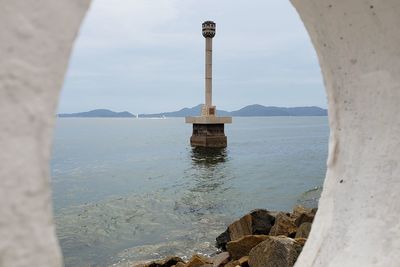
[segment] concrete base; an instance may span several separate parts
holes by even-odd
[[[228,117],[212,116],[199,116],[195,117],[186,117],[185,120],[186,123],[199,124],[223,124],[228,123],[228,124],[232,123],[232,117]]]
[[[223,123],[219,124],[193,124],[193,133],[190,139],[191,146],[198,147],[205,147],[222,148],[227,146],[227,138],[224,133],[224,124]]]

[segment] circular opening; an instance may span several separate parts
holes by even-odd
[[[157,258],[168,255],[189,256],[195,252],[214,253],[214,240],[229,224],[254,208],[288,211],[296,204],[313,206],[318,197],[325,174],[325,165],[329,132],[327,118],[323,116],[325,111],[312,106],[326,107],[322,81],[315,53],[300,20],[289,2],[276,1],[236,4],[226,1],[214,3],[212,11],[202,3],[178,1],[161,1],[156,4],[145,1],[125,2],[94,1],[77,40],[62,95],[59,113],[66,114],[96,110],[94,118],[58,118],[52,162],[53,194],[57,230],[66,266],[122,264]],[[224,126],[228,139],[228,148],[219,150],[192,149],[189,145],[191,126],[185,125],[182,117],[173,117],[199,114],[204,96],[204,40],[198,27],[207,18],[212,18],[218,25],[218,35],[213,40],[213,101],[217,108],[217,115],[234,116],[233,124]]]

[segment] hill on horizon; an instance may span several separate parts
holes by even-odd
[[[244,107],[238,110],[234,111],[217,110],[217,115],[220,116],[246,117],[265,116],[327,116],[327,110],[316,106],[302,107],[287,107],[265,106],[257,104],[253,104]],[[58,117],[90,117],[94,118],[96,117],[121,118],[132,118],[136,116],[131,113],[126,111],[122,112],[116,112],[106,109],[98,109],[86,112],[66,114],[58,114]],[[175,117],[198,116],[201,114],[201,110],[202,104],[200,104],[191,108],[183,108],[177,111],[159,113],[149,114],[139,114],[139,117],[146,118],[169,117]]]
[[[94,118],[99,117],[110,117],[108,118],[123,117],[127,118],[131,117],[135,117],[134,115],[129,112],[126,111],[122,112],[116,112],[106,109],[96,109],[87,112],[83,112],[66,114],[59,114],[56,116],[61,117],[90,117]]]
[[[177,111],[159,113],[149,114],[139,114],[139,117],[164,117],[162,116],[169,117],[178,117],[195,116],[199,116],[201,113],[201,109],[203,105],[204,104],[199,104],[199,105],[189,108],[186,107],[181,109]],[[222,110],[217,110],[218,117],[219,116],[228,116],[230,112]]]
[[[238,110],[229,112],[224,110],[217,110],[217,115],[220,116],[246,117],[257,116],[327,116],[327,110],[319,107],[314,106],[306,107],[285,107],[265,106],[257,104],[253,104],[244,107]],[[191,108],[184,108],[180,110],[172,112],[168,112],[151,114],[140,114],[139,117],[177,117],[194,116],[198,116],[201,114],[201,110],[202,104],[196,106]]]
[[[253,116],[327,116],[327,110],[315,106],[305,107],[287,107],[265,106],[257,104],[253,104],[255,105],[250,105],[236,111],[229,112],[231,116],[240,116],[244,117]]]

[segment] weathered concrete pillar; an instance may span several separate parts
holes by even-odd
[[[400,260],[400,119],[400,16],[400,2],[396,0],[375,1],[371,0],[292,0],[308,31],[319,58],[328,98],[330,132],[328,167],[319,209],[309,239],[295,266],[347,267],[362,266],[399,266]]]
[[[62,266],[62,259],[55,232],[53,220],[49,179],[49,164],[53,131],[58,99],[74,40],[79,29],[81,21],[89,5],[89,0],[11,0],[0,0],[0,164],[0,266],[24,267],[29,266],[52,267]]]
[[[202,112],[202,116],[215,115],[215,107],[212,106],[212,40],[215,36],[216,32],[216,24],[212,21],[205,21],[202,25],[202,33],[205,38],[205,104],[203,107]]]
[[[206,43],[205,48],[205,99],[205,104],[206,108],[210,108],[212,105],[212,37],[206,37],[205,40]]]

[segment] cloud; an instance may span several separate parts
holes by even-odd
[[[204,39],[201,34],[201,23],[205,20],[211,19],[217,22],[217,34],[214,40],[214,56],[213,61],[215,104],[219,107],[227,109],[254,103],[289,106],[298,105],[312,105],[326,106],[321,76],[316,56],[308,36],[297,14],[288,1],[276,0],[263,1],[227,0],[159,0],[155,1],[143,0],[95,0],[84,22],[77,40],[63,90],[60,107],[60,112],[72,112],[105,107],[121,110],[127,110],[137,113],[171,110],[200,103],[203,99],[204,47]]]
[[[177,18],[178,14],[178,10],[176,7],[176,1],[172,0],[160,0],[156,1],[140,0],[95,0],[92,5],[85,20],[81,30],[79,42],[77,44],[79,49],[115,49],[129,46],[148,45],[160,40],[160,34],[156,30],[164,25],[169,23]]]

